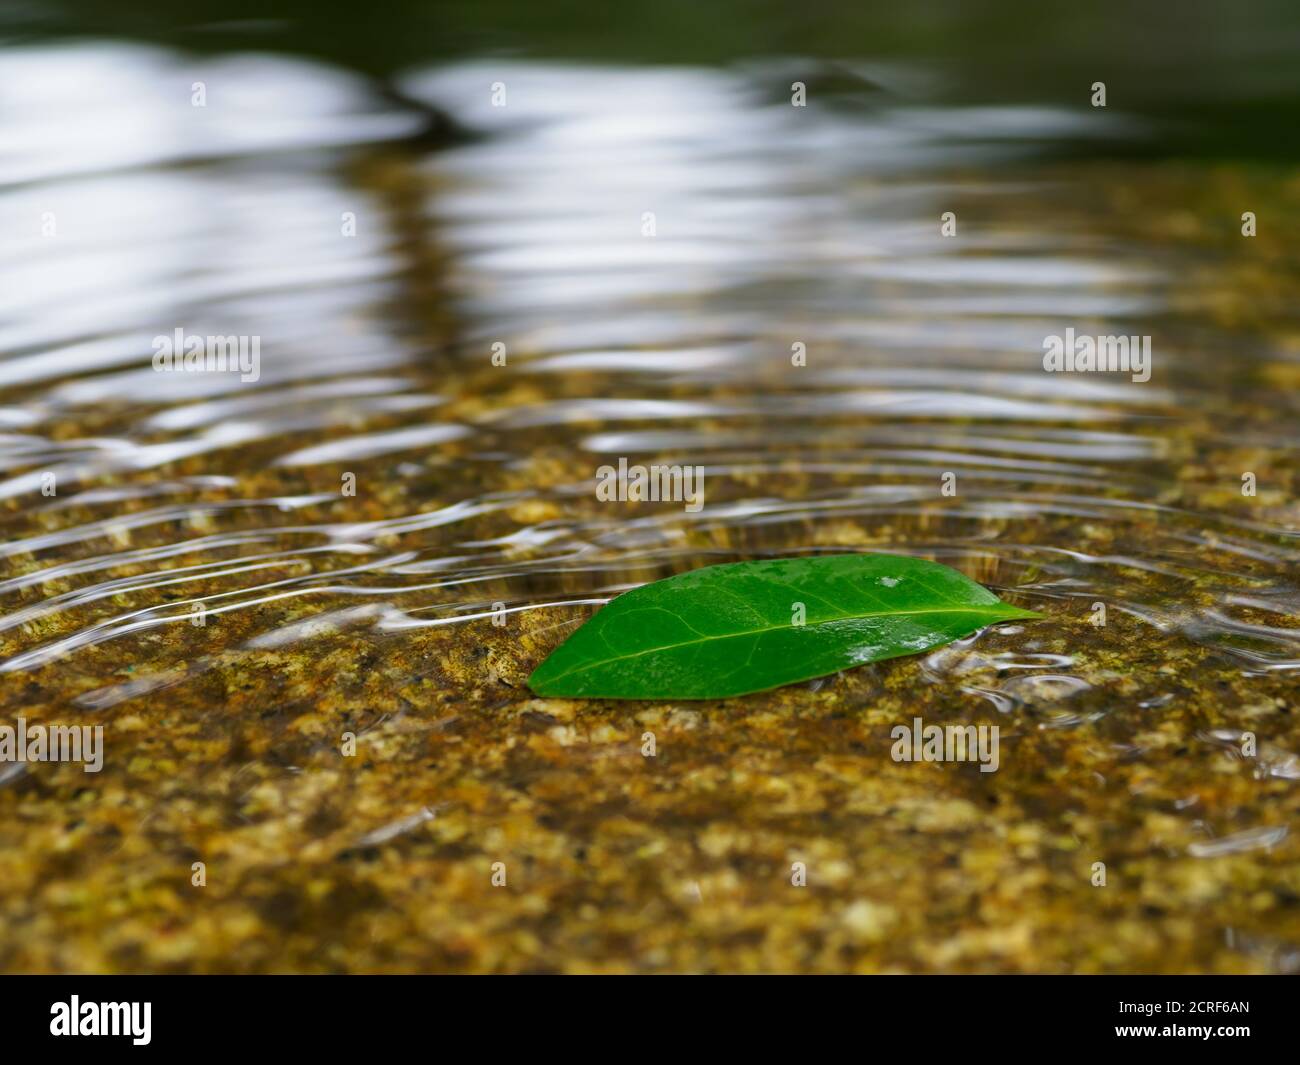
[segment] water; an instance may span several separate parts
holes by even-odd
[[[1156,906],[1117,955],[1044,939],[1048,902],[1034,946],[973,944],[952,912],[943,950],[918,935],[827,937],[817,968],[854,963],[939,968],[1294,968],[1295,773],[1300,737],[1292,716],[1300,648],[1296,485],[1300,364],[1294,222],[1300,184],[1276,165],[1136,159],[1114,149],[1156,136],[1148,115],[1036,102],[953,106],[919,90],[939,75],[919,64],[862,64],[840,105],[789,106],[787,67],[761,62],[665,67],[531,59],[436,62],[403,74],[392,91],[318,60],[246,53],[197,58],[143,43],[59,42],[1,52],[0,251],[0,698],[9,717],[105,722],[124,759],[104,772],[126,814],[59,864],[33,858],[29,831],[12,824],[6,885],[31,893],[29,917],[74,905],[48,892],[99,883],[109,898],[187,873],[191,858],[260,872],[251,905],[264,930],[225,956],[173,912],[170,954],[144,934],[168,907],[143,901],[135,937],[69,943],[21,937],[0,952],[8,968],[584,967],[624,957],[608,927],[594,947],[525,913],[509,926],[536,941],[495,951],[423,927],[414,887],[351,871],[321,901],[275,862],[425,840],[435,858],[486,860],[532,829],[598,845],[614,816],[690,850],[704,828],[794,833],[771,853],[718,843],[714,881],[689,879],[688,898],[738,901],[737,870],[780,865],[823,833],[841,863],[881,846],[925,889],[943,849],[912,852],[886,829],[864,839],[852,808],[876,774],[887,723],[912,714],[1000,723],[1015,739],[1003,796],[1034,823],[1018,858],[1043,870],[1038,886],[1091,907],[1093,859],[1127,869],[1097,927]],[[639,583],[714,562],[865,549],[925,555],[956,567],[1051,621],[991,630],[925,656],[734,704],[669,710],[529,702],[527,672],[598,604]],[[832,802],[792,804],[792,817],[825,809],[830,828],[771,824],[772,807],[742,789],[661,809],[632,802],[604,729],[630,750],[651,718],[683,745],[678,789],[719,760],[791,782],[816,764],[823,787],[868,737],[879,747]],[[598,503],[595,470],[619,461],[703,465],[707,505]],[[1152,375],[1044,373],[1043,338],[1066,331],[1152,337]],[[258,377],[154,371],[154,339],[177,331],[260,338]],[[784,967],[777,944],[749,957],[687,920],[645,967]],[[3,781],[6,808],[68,818],[80,772],[34,766]],[[373,776],[341,785],[335,750],[342,730],[369,737]],[[640,882],[587,900],[602,913],[631,897],[654,910],[679,889]],[[984,802],[985,781],[958,775],[944,785],[952,803]],[[385,910],[424,951],[382,945]],[[1237,740],[1248,729],[1269,746],[1265,762],[1242,760]],[[582,879],[535,846],[552,887]],[[584,813],[555,796],[580,795],[591,772],[598,806]],[[898,917],[906,888],[875,884]],[[176,822],[170,803],[201,811],[195,822]],[[473,924],[477,903],[462,900],[454,921]],[[1240,235],[1246,210],[1258,213],[1258,236]]]

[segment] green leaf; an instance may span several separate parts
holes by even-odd
[[[611,601],[549,656],[529,677],[529,686],[539,696],[629,699],[706,699],[743,695],[815,678],[853,666],[928,650],[997,622],[1042,616],[1007,604],[959,572],[939,563],[903,556],[875,554],[768,560],[707,567],[635,588]]]

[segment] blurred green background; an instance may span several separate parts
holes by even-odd
[[[365,5],[327,0],[54,0],[0,5],[0,38],[11,44],[81,36],[154,42],[197,53],[255,50],[291,53],[325,61],[380,79],[440,61],[495,55],[637,63],[721,64],[761,57],[803,58],[822,97],[842,90],[848,98],[861,98],[862,80],[842,65],[854,59],[909,63],[937,75],[934,100],[943,104],[1014,102],[1087,106],[1091,83],[1106,82],[1109,108],[1156,121],[1140,150],[1149,153],[1270,159],[1293,158],[1300,149],[1300,5],[1294,0],[1108,0],[1097,4],[1056,0],[917,0],[864,3],[769,0],[623,0],[614,4],[583,0],[441,0],[397,0]]]

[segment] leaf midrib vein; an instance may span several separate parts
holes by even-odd
[[[788,624],[779,624],[760,629],[745,630],[663,645],[596,661],[583,663],[551,678],[550,683],[593,668],[631,659],[664,650],[682,648],[705,643],[754,635],[760,636],[769,632],[785,630],[796,626]],[[988,614],[986,609],[954,607],[904,611],[895,610],[860,614],[852,614],[819,622],[807,627],[812,628],[841,621],[849,621],[883,617],[907,617],[931,614]],[[602,640],[609,646],[602,631]],[[671,615],[683,621],[677,614]]]

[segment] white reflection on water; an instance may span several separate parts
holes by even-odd
[[[757,66],[718,70],[473,61],[409,75],[401,86],[475,134],[439,147],[415,139],[428,118],[357,77],[306,62],[253,54],[205,61],[148,48],[101,45],[0,51],[0,212],[10,237],[0,254],[0,499],[31,499],[46,471],[58,475],[61,495],[31,507],[58,527],[16,527],[1,557],[33,556],[46,573],[90,582],[69,595],[12,608],[11,620],[69,619],[70,630],[9,657],[8,670],[34,668],[72,651],[177,620],[192,600],[151,600],[182,561],[197,580],[220,575],[223,612],[297,596],[393,631],[404,616],[475,617],[488,586],[513,603],[576,602],[668,567],[726,560],[718,554],[820,551],[823,527],[893,528],[900,543],[1014,578],[1031,570],[1043,596],[1128,598],[1128,574],[1205,575],[1185,554],[1211,538],[1221,554],[1273,566],[1255,599],[1269,603],[1293,593],[1278,573],[1295,558],[1267,526],[1163,507],[1161,536],[1122,537],[1173,485],[1173,455],[1158,428],[1225,401],[1197,372],[1239,339],[1202,320],[1185,336],[1163,328],[1153,384],[1041,373],[1041,339],[1077,319],[1103,319],[1125,334],[1161,324],[1177,282],[1166,255],[1139,231],[1074,203],[1087,189],[1069,170],[1039,165],[1059,143],[1135,132],[1113,109],[934,108],[916,71],[873,71],[886,89],[848,106],[790,107],[780,78]],[[712,492],[705,513],[618,515],[586,509],[594,456],[634,453],[706,465]],[[1246,631],[1225,615],[1132,603],[1131,614],[1268,670],[1289,669],[1300,655],[1287,633]],[[260,336],[263,377],[251,388],[233,375],[153,373],[150,341],[179,327],[190,333]],[[1034,530],[1045,518],[1117,527],[1123,541],[1107,554],[1053,543],[998,543],[997,527]],[[359,517],[338,503],[340,469],[386,486],[384,515]],[[934,483],[948,469],[960,470],[964,490],[934,526]],[[220,565],[254,551],[280,572],[263,581],[257,567]],[[510,348],[510,371],[491,371],[485,355],[496,340]],[[293,491],[267,490],[264,472],[297,479]],[[125,565],[145,568],[119,589],[108,574]],[[939,235],[945,210],[958,211],[957,237]],[[807,346],[808,366],[790,368],[791,342]],[[563,517],[535,517],[529,503],[557,504]],[[507,106],[491,106],[495,81],[506,83]],[[1265,362],[1276,354],[1256,344],[1243,356]],[[384,603],[384,611],[355,608],[356,595]],[[206,107],[191,106],[196,81],[206,85]]]

